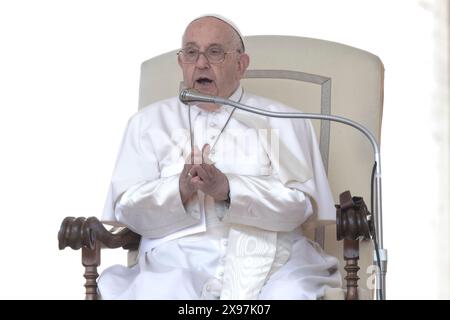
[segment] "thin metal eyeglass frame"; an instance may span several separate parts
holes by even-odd
[[[236,50],[224,52],[224,55],[221,61],[215,62],[210,61],[205,51],[199,51],[198,54],[197,58],[193,61],[191,62],[187,62],[183,61],[182,54],[180,58],[182,63],[185,64],[193,64],[197,63],[198,59],[202,53],[210,64],[220,64],[224,62],[227,54],[236,52],[238,53],[242,53],[241,50],[237,49]],[[177,52],[177,56],[179,56],[183,53],[183,49],[181,49]]]

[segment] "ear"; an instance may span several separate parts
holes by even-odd
[[[178,66],[179,65],[182,69],[182,64],[181,60],[180,55],[177,55]]]
[[[250,61],[250,58],[248,54],[244,53],[241,53],[238,62],[238,69],[240,76],[240,78],[242,78],[249,65]]]

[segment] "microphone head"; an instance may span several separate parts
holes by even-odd
[[[182,89],[179,94],[179,98],[181,102],[186,103],[190,101],[189,98],[190,93],[190,89],[185,89],[187,88],[183,89]]]
[[[215,97],[213,96],[205,95],[200,93],[194,89],[182,89],[180,92],[179,97],[180,101],[184,103],[195,102],[200,102],[215,103]]]

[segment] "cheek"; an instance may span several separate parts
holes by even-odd
[[[194,68],[193,68],[188,65],[184,65],[182,68],[183,76],[183,78],[185,85],[190,86],[192,85],[192,81],[193,77]]]
[[[231,86],[235,84],[238,79],[239,79],[237,70],[234,69],[236,68],[231,67],[223,71],[222,76],[222,83],[226,84],[227,86]]]

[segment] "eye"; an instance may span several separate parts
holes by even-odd
[[[222,49],[219,47],[211,47],[213,48],[209,48],[208,51],[209,54],[215,56],[219,56],[223,53],[223,49]]]
[[[184,53],[189,56],[193,56],[197,55],[198,51],[198,49],[194,48],[187,48],[183,50]]]

